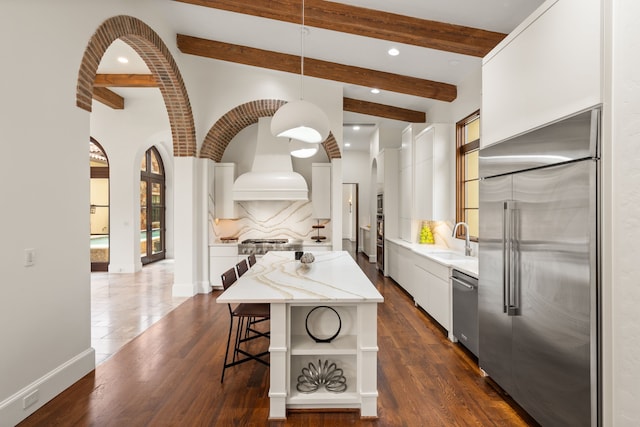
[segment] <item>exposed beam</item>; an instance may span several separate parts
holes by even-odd
[[[102,87],[94,87],[93,92],[93,99],[98,101],[113,109],[124,109],[124,98],[112,91],[106,88]]]
[[[97,74],[94,83],[94,87],[149,87],[158,87],[158,85],[153,74]]]
[[[351,112],[374,116],[414,123],[422,123],[426,122],[426,114],[425,112],[401,108],[349,98],[343,98],[343,110]]]
[[[458,89],[454,85],[406,76],[340,64],[305,57],[305,75],[325,79],[427,98],[450,102],[456,98]],[[204,39],[178,34],[177,39],[177,45],[181,52],[215,59],[292,73],[300,73],[300,56],[292,55]]]
[[[305,0],[305,25],[330,30],[440,50],[479,57],[483,57],[504,38],[506,34],[474,28],[428,20],[322,0]],[[301,4],[299,0],[254,0],[250,2],[234,0],[175,0],[180,2],[249,15],[294,23],[301,23]]]

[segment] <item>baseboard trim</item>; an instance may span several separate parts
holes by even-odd
[[[95,349],[89,348],[28,385],[0,403],[0,427],[10,426],[14,426],[26,418],[70,386],[95,369]],[[35,402],[24,409],[24,401],[25,397],[35,394]]]

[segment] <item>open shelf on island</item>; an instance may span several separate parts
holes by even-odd
[[[357,354],[357,336],[353,335],[345,335],[339,336],[329,343],[317,343],[307,335],[291,335],[291,355],[353,355]]]

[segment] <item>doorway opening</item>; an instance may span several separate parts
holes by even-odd
[[[358,183],[343,183],[342,206],[342,244],[343,249],[348,251],[351,255],[355,259],[359,245],[359,190]]]

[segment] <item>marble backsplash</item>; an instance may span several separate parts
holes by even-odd
[[[244,201],[238,203],[238,219],[221,219],[216,221],[210,208],[209,213],[209,244],[220,243],[220,237],[235,237],[240,242],[246,239],[261,238],[275,238],[298,239],[309,241],[318,233],[311,227],[319,222],[312,218],[312,204],[308,201]],[[327,238],[331,235],[331,221],[322,219],[320,223],[326,226],[319,233]]]

